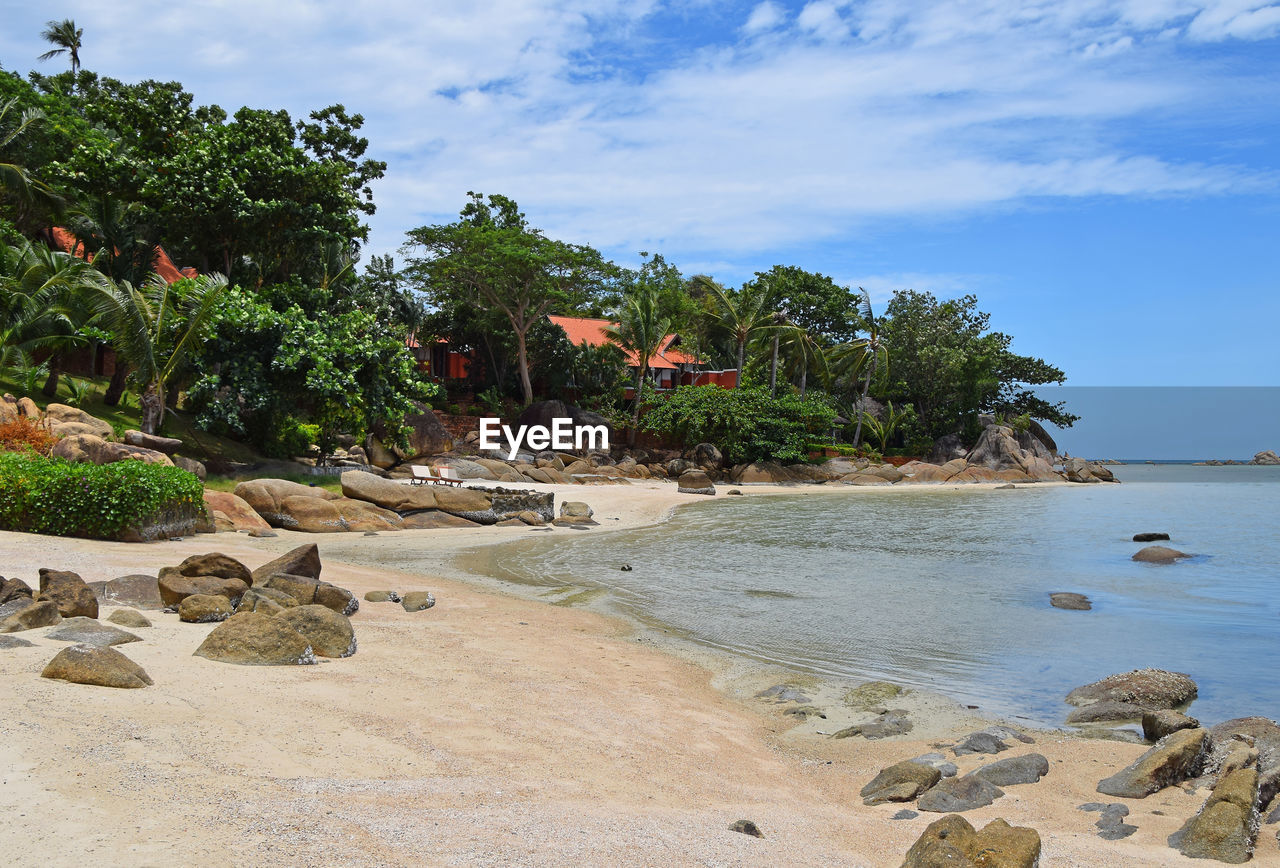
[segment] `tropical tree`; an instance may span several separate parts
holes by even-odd
[[[158,275],[153,275],[138,287],[126,281],[110,282],[94,295],[94,305],[101,322],[109,330],[116,352],[132,368],[141,387],[141,431],[150,434],[157,433],[166,413],[166,390],[189,356],[197,349],[200,337],[227,287],[226,278],[220,275],[201,276],[169,284]]]
[[[486,196],[472,192],[456,223],[422,227],[410,231],[402,249],[407,261],[406,275],[420,284],[430,302],[440,309],[460,302],[489,307],[507,319],[515,339],[518,371],[526,407],[534,401],[529,369],[528,334],[552,309],[571,310],[599,290],[602,280],[614,270],[594,249],[547,238],[542,232],[529,226],[515,201],[500,195]]]
[[[670,330],[671,321],[660,313],[658,287],[651,285],[639,284],[626,294],[617,325],[607,327],[603,330],[607,338],[632,355],[637,366],[633,407],[632,425],[628,433],[629,445],[634,446],[643,400],[643,386],[653,357],[658,355]]]
[[[33,126],[46,118],[39,108],[29,107],[18,114],[16,124],[6,130],[10,113],[16,110],[18,100],[16,96],[5,101],[0,107],[0,190],[12,195],[20,204],[29,205],[40,203],[55,207],[62,203],[47,185],[33,177],[26,167],[5,157],[11,146]]]
[[[80,68],[79,50],[82,44],[83,29],[77,28],[72,18],[59,21],[50,20],[40,35],[44,40],[57,47],[39,55],[39,61],[45,61],[66,53],[69,57],[73,83]]]
[[[0,244],[0,357],[5,365],[29,363],[32,352],[44,350],[52,352],[48,361],[49,377],[44,386],[46,393],[56,392],[58,380],[58,360],[65,351],[86,342],[89,338],[84,330],[94,314],[87,300],[93,292],[100,291],[109,285],[108,279],[82,259],[26,241],[15,247]]]
[[[762,334],[782,327],[775,319],[770,293],[762,286],[747,283],[739,292],[730,293],[706,275],[698,275],[691,280],[693,284],[706,292],[714,299],[717,309],[714,315],[714,326],[729,337],[735,345],[739,383],[741,387],[746,361],[746,348],[749,341]]]
[[[880,365],[888,366],[888,349],[880,333],[881,324],[873,312],[869,293],[859,286],[860,299],[858,307],[867,334],[866,338],[858,338],[837,348],[832,354],[835,369],[855,379],[860,375],[864,378],[858,406],[858,414],[853,443],[860,443],[865,414],[865,406],[872,382]]]

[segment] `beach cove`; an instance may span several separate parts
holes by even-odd
[[[157,681],[147,691],[107,691],[35,678],[57,644],[31,635],[38,647],[11,649],[2,657],[5,722],[6,808],[26,817],[10,837],[18,863],[245,864],[281,857],[297,864],[776,864],[800,854],[828,865],[895,865],[936,813],[892,821],[899,805],[864,806],[858,792],[883,766],[929,752],[994,722],[922,689],[896,700],[918,723],[910,734],[881,741],[834,740],[753,693],[780,684],[818,693],[819,684],[799,673],[724,663],[721,654],[686,660],[654,646],[646,632],[616,618],[500,592],[499,582],[464,574],[457,552],[538,537],[585,538],[615,526],[626,533],[661,520],[691,498],[654,484],[557,491],[557,497],[588,498],[602,527],[591,531],[496,528],[319,537],[283,531],[274,539],[225,534],[142,546],[0,533],[6,575],[23,575],[43,566],[75,570],[91,581],[160,567],[214,548],[254,566],[306,541],[320,543],[327,579],[362,594],[379,589],[432,590],[440,604],[423,614],[366,602],[352,618],[361,645],[355,657],[311,667],[227,667],[189,656],[211,627],[156,614],[154,631],[129,652]],[[1095,784],[1141,754],[1144,746],[1030,731],[1051,772],[1037,784],[1012,788],[992,805],[965,813],[978,827],[998,816],[1041,833],[1044,865],[1191,865],[1165,841],[1205,798],[1172,787],[1130,805],[1134,835],[1112,843],[1097,837],[1096,816],[1076,807],[1097,800]],[[1254,863],[1277,859],[1275,836],[1264,826]],[[727,830],[743,817],[754,821],[766,836],[760,840]],[[849,489],[850,498],[900,498],[898,490]],[[768,493],[795,494],[798,489],[751,487],[746,500]],[[992,757],[956,757],[962,774]]]

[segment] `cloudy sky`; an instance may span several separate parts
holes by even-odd
[[[881,303],[897,287],[978,296],[996,326],[1017,336],[1015,348],[1061,365],[1077,385],[1280,385],[1278,269],[1280,257],[1280,6],[1246,0],[1042,0],[1038,2],[703,2],[699,0],[477,0],[473,2],[87,2],[3,3],[0,62],[5,69],[59,68],[60,60],[37,64],[44,20],[71,16],[84,30],[84,67],[122,79],[179,79],[202,103],[288,109],[296,116],[337,101],[366,116],[371,155],[390,163],[377,188],[370,251],[392,252],[410,227],[453,219],[469,190],[507,194],[554,237],[591,244],[628,264],[643,250],[661,252],[688,273],[702,271],[734,284],[774,264],[794,264],[870,290]]]

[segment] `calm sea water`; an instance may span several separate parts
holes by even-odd
[[[722,498],[685,507],[662,526],[633,531],[524,542],[501,558],[505,578],[527,583],[605,589],[610,608],[681,633],[693,641],[799,670],[847,678],[881,678],[936,690],[987,710],[1058,725],[1070,709],[1061,699],[1071,688],[1109,674],[1148,666],[1188,672],[1201,688],[1191,713],[1208,723],[1251,713],[1280,718],[1280,467],[1129,466],[1113,468],[1123,484],[979,492],[964,490]],[[1197,556],[1167,567],[1132,562],[1134,532],[1169,531],[1173,546]],[[1094,602],[1090,612],[1063,611],[1048,605],[1052,591],[1083,592]]]

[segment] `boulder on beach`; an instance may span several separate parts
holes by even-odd
[[[295,548],[253,570],[252,574],[253,584],[257,584],[274,575],[283,574],[319,579],[321,574],[322,567],[317,545],[312,542]]]
[[[97,597],[79,575],[73,572],[40,568],[39,573],[39,593],[36,601],[51,600],[57,605],[60,615],[65,618],[78,617],[97,618],[99,609]]]
[[[0,606],[16,598],[34,599],[35,593],[23,580],[16,578],[6,579],[0,576]]]
[[[916,806],[920,811],[939,813],[953,813],[971,810],[989,805],[1005,794],[1002,790],[981,776],[967,775],[963,777],[945,778],[920,796]]]
[[[1118,797],[1141,799],[1159,790],[1195,776],[1200,771],[1207,741],[1207,733],[1201,728],[1179,730],[1163,738],[1126,768],[1098,783],[1097,792]]]
[[[194,654],[215,661],[240,665],[298,665],[315,664],[316,658],[313,649],[304,636],[276,618],[254,612],[246,612],[233,615],[210,632]]]
[[[166,607],[177,607],[186,597],[194,595],[222,596],[233,602],[239,599],[249,587],[247,583],[241,579],[210,576],[184,576],[175,568],[167,567],[162,569],[158,584],[159,592]]]
[[[434,510],[430,510],[405,516],[402,520],[403,529],[410,530],[452,528],[468,528],[483,527],[480,523],[445,512]]]
[[[705,495],[715,495],[716,489],[711,479],[704,470],[687,470],[678,477],[678,493]]]
[[[1173,709],[1162,709],[1145,712],[1141,717],[1144,739],[1154,742],[1178,730],[1200,727],[1199,721]]]
[[[32,604],[10,614],[0,621],[0,634],[12,633],[42,627],[55,625],[62,620],[57,604],[49,600],[44,600]]]
[[[136,609],[126,607],[118,609],[110,615],[107,619],[111,623],[130,628],[148,628],[153,625],[143,614]]]
[[[312,604],[289,608],[275,616],[276,620],[287,625],[306,638],[317,656],[331,658],[344,658],[356,654],[357,644],[354,631],[349,618],[325,606]]]
[[[313,498],[321,500],[335,500],[342,496],[316,486],[304,485],[286,480],[269,478],[250,480],[239,483],[233,493],[245,502],[272,527],[291,527],[297,520],[285,509],[284,500],[291,498]]]
[[[158,577],[142,574],[131,574],[107,581],[90,583],[98,597],[101,604],[109,605],[128,606],[140,609],[151,610],[163,609],[168,605],[164,600],[159,590]]]
[[[1152,710],[1148,706],[1131,702],[1124,702],[1113,700],[1102,700],[1102,701],[1086,704],[1075,709],[1066,717],[1066,724],[1073,725],[1106,722],[1139,721]]]
[[[1047,758],[1037,752],[1020,756],[1005,758],[983,766],[969,773],[969,776],[979,777],[998,787],[1035,783],[1050,771]]]
[[[247,585],[252,583],[252,575],[250,570],[237,560],[221,553],[214,552],[206,554],[190,556],[181,562],[177,568],[180,574],[187,577],[208,576],[227,579],[239,579]]]
[[[349,590],[324,582],[305,577],[283,574],[273,576],[265,581],[263,587],[282,592],[290,596],[300,605],[320,604],[347,616],[354,614],[359,608],[359,602]]]
[[[594,525],[598,523],[593,520],[594,511],[587,503],[578,501],[563,501],[561,507],[560,513],[554,523],[558,525],[575,524],[585,524]]]
[[[890,802],[901,802],[913,800],[921,793],[936,785],[942,777],[941,772],[932,766],[910,760],[906,760],[884,768],[866,785],[859,791],[866,805],[875,805]]]
[[[368,502],[395,512],[436,509],[436,500],[432,485],[406,485],[359,470],[344,472],[341,477],[342,492],[345,497]]]
[[[1140,562],[1156,564],[1171,564],[1180,559],[1192,557],[1192,555],[1165,546],[1152,545],[1143,548],[1132,556],[1132,560]]]
[[[872,721],[856,724],[833,733],[833,738],[838,739],[860,736],[868,740],[876,740],[908,733],[914,728],[914,724],[909,720],[907,711],[902,709],[890,709],[880,713]]]
[[[1249,861],[1252,856],[1257,829],[1254,814],[1259,794],[1259,774],[1255,768],[1237,770],[1221,779],[1199,813],[1187,821],[1181,829],[1170,837],[1168,843],[1190,858],[1214,860],[1231,864],[1239,864]]]
[[[1064,700],[1073,706],[1083,706],[1108,700],[1139,705],[1151,710],[1185,706],[1198,696],[1197,684],[1187,674],[1147,668],[1112,675],[1098,681],[1073,689]]]
[[[270,526],[245,500],[230,492],[224,492],[205,489],[203,495],[204,501],[211,513],[221,513],[232,529],[239,531],[268,530]]]
[[[401,596],[399,601],[406,612],[413,612],[422,611],[431,608],[435,605],[436,601],[434,597],[430,592],[424,591],[406,592]]]
[[[278,614],[285,609],[295,607],[299,605],[298,601],[290,595],[280,590],[263,586],[256,586],[245,592],[236,607],[235,612],[258,612],[270,615]]]
[[[181,621],[189,623],[207,623],[224,621],[232,615],[235,610],[230,600],[223,595],[192,594],[182,599],[178,606],[178,613]]]
[[[139,637],[125,630],[102,624],[97,619],[80,616],[65,619],[45,636],[49,639],[105,647],[140,641]]]
[[[152,679],[143,669],[123,654],[113,648],[82,644],[76,644],[63,649],[42,670],[41,677],[89,685],[119,688],[142,688],[153,684]]]
[[[992,868],[1035,868],[1040,864],[1041,840],[1037,832],[1030,828],[1010,826],[1004,819],[994,819],[979,832],[962,816],[951,814],[931,823],[907,853],[901,868],[942,868],[946,866],[966,867],[983,865]]]

